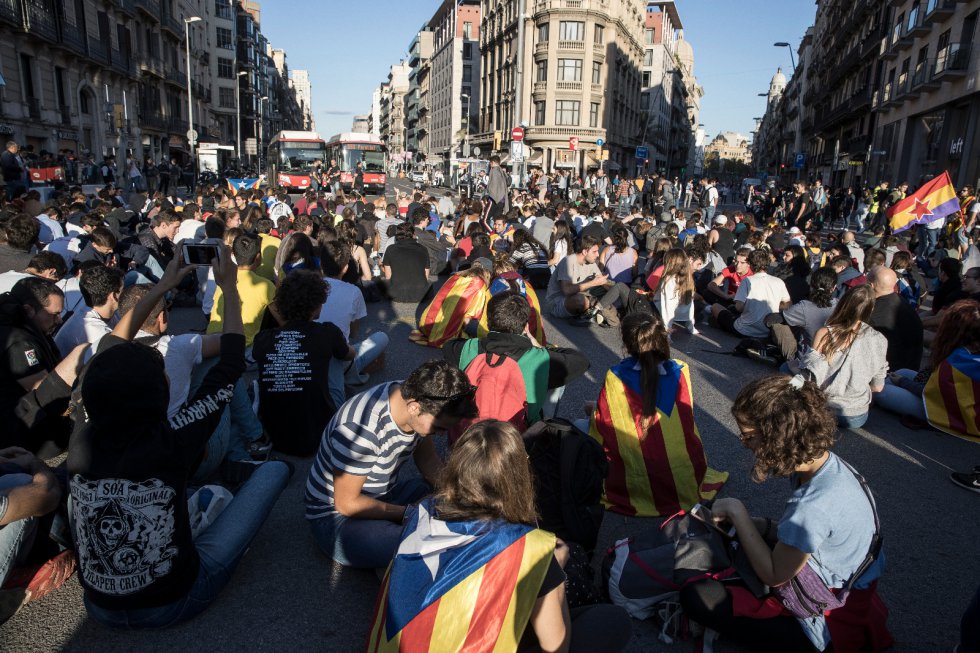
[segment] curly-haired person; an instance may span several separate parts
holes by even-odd
[[[873,543],[876,527],[873,507],[852,467],[830,451],[837,432],[836,420],[819,386],[798,376],[770,376],[751,382],[739,392],[732,409],[742,444],[755,455],[751,478],[759,483],[770,477],[789,478],[793,491],[779,520],[753,520],[742,502],[735,498],[718,499],[711,508],[715,520],[731,523],[751,567],[762,583],[774,588],[790,582],[808,567],[831,591],[845,586],[864,563]],[[884,625],[885,608],[876,594],[876,582],[883,568],[881,555],[857,577],[843,607],[828,612],[826,617],[796,618],[787,614],[772,595],[761,600],[741,587],[731,587],[713,579],[693,583],[681,590],[680,600],[688,617],[755,651],[823,651],[833,642],[835,650],[864,650],[864,642],[852,638],[870,637],[869,648],[877,652],[892,641]],[[859,626],[849,632],[835,628],[846,616],[847,623]]]

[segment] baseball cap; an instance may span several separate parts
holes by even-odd
[[[798,234],[802,233],[801,231],[798,227],[794,226],[788,230],[789,235],[790,234]]]
[[[473,265],[478,265],[484,269],[492,273],[494,268],[492,260],[486,257],[479,257],[473,261]]]
[[[714,218],[714,224],[719,225],[723,225],[727,224],[728,220],[728,218],[724,215],[720,215]]]

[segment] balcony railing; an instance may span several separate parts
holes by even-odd
[[[911,81],[911,88],[915,90],[925,90],[937,87],[941,85],[941,81],[934,79],[935,60],[929,59],[918,64],[913,71]]]
[[[62,17],[59,28],[62,43],[64,47],[78,54],[87,55],[87,40],[85,32],[83,28],[77,25],[66,23]]]
[[[108,43],[102,40],[89,36],[88,39],[88,49],[90,58],[98,62],[105,64],[109,64],[109,47]]]
[[[41,120],[41,114],[40,99],[32,97],[28,97],[24,100],[27,107],[29,117],[34,120]]]
[[[159,0],[132,0],[136,8],[141,10],[147,14],[151,18],[158,21],[160,16],[160,4]]]
[[[26,10],[27,28],[28,32],[52,41],[57,41],[58,34],[56,16],[51,3],[45,0],[26,0],[25,5]]]
[[[951,77],[965,75],[971,53],[970,48],[970,44],[951,43],[937,53],[934,71],[934,78],[939,79],[945,76]]]
[[[128,15],[133,16],[135,13],[135,4],[134,0],[114,0],[114,4],[122,11]]]
[[[948,17],[954,13],[956,8],[957,0],[926,0],[925,9],[925,18],[928,23],[934,20],[940,20]]]
[[[165,69],[167,82],[171,83],[183,88],[186,88],[186,74],[174,67],[166,66]]]
[[[23,27],[23,10],[21,0],[0,0],[0,20],[18,27]]]
[[[558,41],[558,50],[564,50],[584,52],[585,46],[584,41]]]
[[[182,24],[171,15],[165,11],[162,11],[160,17],[160,22],[161,28],[169,31],[180,40],[184,37],[184,29]]]
[[[157,57],[147,54],[143,54],[139,60],[139,67],[141,72],[155,75],[162,78],[165,77],[164,66],[163,61]]]
[[[556,90],[561,91],[582,91],[582,82],[578,81],[560,81],[556,83]]]

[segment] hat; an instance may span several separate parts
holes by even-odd
[[[492,260],[486,257],[479,257],[473,261],[471,265],[478,265],[487,271],[492,272],[494,267]]]
[[[800,229],[798,227],[794,226],[788,230],[789,235],[790,234],[800,234],[802,233]]]
[[[714,224],[719,225],[723,225],[727,224],[728,220],[728,218],[724,215],[718,215],[718,216],[714,218]]]

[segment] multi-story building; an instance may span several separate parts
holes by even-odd
[[[872,101],[877,120],[870,160],[871,177],[875,180],[909,181],[913,188],[933,176],[948,170],[956,186],[980,182],[980,88],[976,85],[980,71],[980,50],[976,46],[980,1],[927,0],[923,1],[900,0],[891,3],[888,33],[880,41],[880,67]]]
[[[426,26],[416,34],[411,43],[408,50],[409,82],[409,89],[405,96],[405,110],[406,150],[413,154],[416,161],[425,161],[426,149],[421,147],[421,143],[427,132],[426,128],[421,125],[421,117],[428,112],[428,106],[422,102],[422,81],[428,80],[429,60],[432,54],[432,32]]]
[[[382,89],[380,105],[380,135],[388,150],[390,163],[394,166],[402,166],[411,158],[407,155],[405,131],[405,97],[409,88],[409,67],[407,61],[403,61],[398,64],[391,66],[387,82],[382,85]]]
[[[747,138],[742,134],[735,132],[726,131],[719,134],[707,145],[704,148],[705,155],[716,155],[718,159],[722,159],[744,163],[751,163],[752,155]]]
[[[568,167],[580,173],[599,166],[597,140],[608,155],[607,170],[634,170],[636,149],[642,136],[640,97],[645,0],[483,0],[481,27],[482,72],[481,76],[480,133],[470,139],[484,150],[503,153],[512,129],[526,122],[525,149],[530,149],[529,163],[549,169]]]
[[[429,73],[427,98],[429,129],[429,153],[445,163],[444,173],[451,174],[468,135],[475,130],[477,109],[480,105],[481,45],[481,9],[479,0],[442,0],[439,7],[427,24],[433,35],[433,47]]]
[[[376,137],[381,138],[381,109],[382,99],[384,92],[384,84],[380,84],[372,93],[371,111],[369,115],[369,133]]]
[[[210,71],[211,83],[209,90],[211,97],[210,107],[217,134],[217,139],[220,143],[235,145],[237,154],[242,147],[241,118],[239,111],[239,87],[247,71],[239,71],[236,59],[236,10],[237,0],[215,0],[213,7],[209,6],[209,15],[205,18],[208,35],[206,54]]]
[[[681,172],[686,173],[689,162],[693,163],[691,150],[699,118],[700,102],[703,92],[694,75],[694,50],[683,37],[683,27],[673,0],[648,2],[644,22],[644,53],[641,82],[640,104],[642,127],[641,142],[647,147],[648,159],[636,159],[636,172],[658,172],[671,176]]]
[[[304,70],[294,69],[291,76],[295,93],[296,99],[299,104],[302,111],[302,130],[309,131],[315,131],[315,120],[312,110],[312,86],[308,71]]]
[[[354,133],[371,133],[371,115],[354,115],[352,121],[352,126],[351,131]]]
[[[285,50],[273,48],[270,43],[267,47],[267,67],[269,83],[269,128],[270,136],[284,130],[297,130],[303,127],[305,118],[303,110],[299,102],[287,62],[287,56]]]

